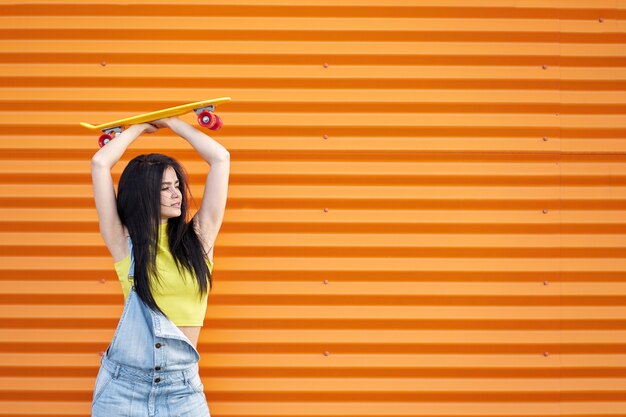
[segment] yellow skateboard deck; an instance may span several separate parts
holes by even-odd
[[[198,123],[203,126],[213,130],[217,130],[221,128],[223,124],[220,117],[213,113],[216,106],[223,103],[232,100],[229,96],[219,98],[201,101],[168,108],[126,118],[98,125],[81,122],[80,125],[91,130],[100,130],[104,132],[99,139],[100,148],[113,139],[112,133],[120,134],[125,127],[135,124],[154,121],[162,118],[186,114],[191,111],[195,111],[198,116]]]

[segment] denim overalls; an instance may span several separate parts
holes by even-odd
[[[200,355],[184,333],[164,315],[153,311],[138,297],[133,284],[128,295],[115,333],[101,361],[101,365],[96,379],[92,401],[92,417],[211,417],[199,373],[198,363]],[[131,268],[128,278],[132,277],[134,262],[131,242],[129,237],[129,244],[131,256]]]

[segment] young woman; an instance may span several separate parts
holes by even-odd
[[[222,222],[226,203],[230,163],[229,152],[221,145],[176,116],[151,122],[131,126],[99,150],[92,158],[91,167],[95,199],[101,235],[113,258],[115,269],[121,282],[125,300],[124,308],[113,337],[101,361],[92,399],[92,417],[107,416],[209,417],[210,413],[198,371],[199,354],[196,348],[207,305],[208,293],[212,287],[213,246]],[[139,155],[128,163],[119,179],[117,199],[110,171],[130,144],[143,133],[153,133],[162,128],[168,128],[189,142],[210,167],[200,208],[188,222],[188,210],[191,199],[185,170],[175,159],[158,153]]]

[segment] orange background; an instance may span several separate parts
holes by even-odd
[[[234,100],[217,108],[225,126],[218,132],[206,131],[231,153],[231,175],[226,215],[215,249],[214,286],[198,347],[202,377],[212,416],[626,416],[626,44],[626,1],[404,1],[400,0],[286,1],[44,1],[0,1],[0,411],[0,416],[87,416],[101,353],[108,345],[122,310],[123,297],[110,255],[99,234],[91,184],[90,158],[98,149],[97,134],[80,127],[78,122],[100,123],[184,103],[229,95]],[[198,205],[208,168],[187,142],[166,132],[137,139],[113,171],[115,183],[128,160],[143,152],[162,152],[178,158],[188,170]]]

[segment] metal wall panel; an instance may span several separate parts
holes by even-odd
[[[96,136],[77,125],[80,121],[100,122],[202,99],[231,95],[233,101],[217,108],[226,125],[212,136],[230,151],[232,165],[227,210],[215,251],[214,286],[199,343],[201,373],[212,416],[355,416],[626,416],[626,203],[626,1],[497,1],[343,0],[153,1],[0,1],[0,416],[87,416],[101,352],[108,345],[122,310],[123,297],[111,257],[99,234],[90,178],[90,157],[97,151]],[[160,151],[180,159],[190,173],[193,193],[199,205],[207,166],[185,141],[165,132],[137,139],[113,170],[115,183],[128,160],[141,153]]]

